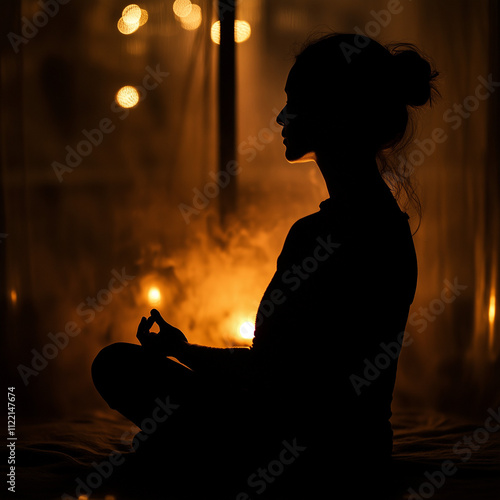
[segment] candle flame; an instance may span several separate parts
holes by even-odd
[[[161,293],[160,291],[157,287],[153,286],[149,288],[148,295],[148,300],[151,306],[153,306],[158,305],[161,301]]]
[[[240,337],[246,340],[250,340],[253,339],[254,335],[255,328],[253,323],[249,321],[247,321],[240,325],[239,332]]]

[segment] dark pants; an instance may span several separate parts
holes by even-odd
[[[349,454],[344,442],[353,441],[355,435],[328,423],[328,415],[313,412],[303,425],[286,425],[286,417],[294,413],[289,409],[280,411],[279,391],[275,392],[274,400],[264,400],[238,387],[237,381],[224,377],[206,378],[171,360],[147,351],[139,345],[117,343],[104,348],[93,361],[92,372],[95,386],[110,407],[118,411],[143,430],[135,438],[136,455],[144,465],[139,476],[142,489],[146,472],[162,488],[167,484],[183,498],[195,498],[216,490],[219,498],[236,498],[239,492],[250,492],[250,497],[266,485],[266,495],[275,488],[287,487],[285,498],[304,498],[304,488],[308,495],[314,486],[324,488],[323,482],[338,473],[337,481],[347,477],[346,473],[356,472],[364,461],[366,450],[361,449]],[[287,463],[278,481],[270,474],[262,479],[258,475],[264,466],[281,472],[280,459],[284,455]],[[311,399],[296,397],[296,410],[310,407]],[[283,449],[297,444],[301,454],[290,464],[293,455]],[[333,400],[329,407],[332,418],[338,406]],[[309,439],[312,430],[315,439]]]
[[[261,450],[263,441],[262,426],[256,425],[252,412],[253,405],[245,391],[238,390],[234,380],[202,376],[174,361],[147,351],[139,345],[117,343],[106,347],[97,355],[92,366],[92,375],[95,386],[110,408],[118,411],[143,431],[134,437],[133,447],[136,451],[134,457],[140,457],[148,471],[154,473],[163,481],[168,471],[170,485],[175,480],[193,487],[196,482],[186,480],[186,470],[190,476],[203,477],[204,484],[221,482],[228,485],[228,477],[245,484],[248,475],[256,465],[255,455]]]

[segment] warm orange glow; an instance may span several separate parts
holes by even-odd
[[[202,14],[201,7],[195,4],[191,4],[191,8],[189,14],[183,17],[179,17],[181,24],[182,28],[189,31],[196,30],[201,25],[202,21]]]
[[[496,308],[496,296],[494,291],[490,294],[489,312],[488,310],[489,328],[489,349],[492,350],[494,345],[494,334],[495,330],[494,326],[495,324]]]
[[[242,43],[250,38],[251,34],[251,28],[249,23],[245,21],[239,20],[235,20],[235,43]],[[211,31],[211,38],[214,43],[220,44],[220,21],[216,21],[212,26]]]
[[[493,292],[490,298],[489,311],[489,324],[493,324],[495,320],[496,306],[496,298],[494,293]]]
[[[140,97],[138,92],[136,88],[132,86],[124,86],[117,92],[116,97],[116,101],[121,107],[126,108],[131,108],[137,105],[139,101]]]
[[[148,294],[148,299],[150,306],[156,306],[160,304],[161,302],[161,293],[160,291],[157,287],[153,286],[149,289]]]
[[[141,9],[141,15],[139,21],[139,26],[143,26],[148,20],[149,16],[147,10],[143,9]]]
[[[78,500],[89,500],[89,497],[86,495],[79,495]]]
[[[113,495],[106,495],[104,498],[104,500],[116,500],[116,497]]]
[[[138,23],[140,19],[142,14],[141,9],[137,4],[131,4],[123,9],[122,14],[122,18],[125,23],[131,25]]]
[[[255,328],[253,323],[251,321],[247,321],[240,325],[239,332],[240,337],[246,340],[249,340],[253,339],[254,335]]]
[[[139,20],[134,23],[126,23],[123,17],[121,17],[116,25],[121,34],[128,35],[134,33],[139,27]]]
[[[175,0],[174,4],[173,5],[173,11],[175,15],[179,18],[184,18],[190,15],[193,6],[190,0]]]
[[[220,44],[220,21],[217,21],[212,24],[211,31],[211,38],[214,43],[219,44]]]
[[[10,293],[10,295],[11,301],[14,306],[17,304],[17,294],[16,290],[12,289]]]

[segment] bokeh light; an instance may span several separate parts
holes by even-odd
[[[130,24],[126,22],[125,21],[123,17],[122,17],[118,20],[117,27],[121,34],[128,35],[134,33],[139,27],[139,21],[138,21],[134,23]]]
[[[128,35],[136,32],[139,27],[144,25],[148,21],[149,15],[145,9],[141,9],[137,4],[131,4],[124,8],[122,12],[122,17],[118,21],[117,26],[119,31],[123,34]]]
[[[492,293],[490,297],[489,312],[489,321],[492,325],[494,323],[496,310],[496,298],[494,293]]]
[[[493,352],[495,343],[495,330],[496,304],[496,295],[495,291],[492,291],[490,298],[488,311],[489,327],[489,348],[491,352]]]
[[[201,25],[202,21],[202,14],[201,7],[195,4],[191,4],[191,9],[188,15],[184,17],[179,17],[181,24],[182,28],[189,31],[196,30]]]
[[[131,108],[137,105],[140,99],[139,93],[135,87],[131,86],[124,86],[117,92],[115,100],[121,107],[126,108]]]
[[[122,18],[126,24],[133,24],[138,23],[141,17],[142,13],[141,8],[135,4],[131,4],[124,8],[122,12]]]
[[[141,15],[139,21],[139,26],[142,26],[148,21],[149,17],[147,10],[143,9],[141,9]]]
[[[190,15],[193,6],[190,0],[175,0],[175,1],[172,8],[175,15],[179,18],[184,18]]]
[[[251,27],[249,23],[245,21],[239,20],[235,20],[235,43],[242,43],[250,38],[251,34]],[[211,28],[211,38],[214,43],[220,44],[220,21],[216,21]]]

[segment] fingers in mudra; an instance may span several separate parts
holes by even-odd
[[[187,342],[187,339],[182,332],[165,321],[157,309],[152,309],[150,312],[152,320],[159,326],[160,330],[159,334],[167,336],[170,340],[175,341],[182,341]]]
[[[158,353],[167,355],[179,345],[187,342],[187,339],[181,331],[166,322],[157,310],[153,309],[149,318],[142,317],[138,328],[137,337],[143,347],[157,351]],[[159,333],[151,332],[150,329],[156,323],[159,327]]]

